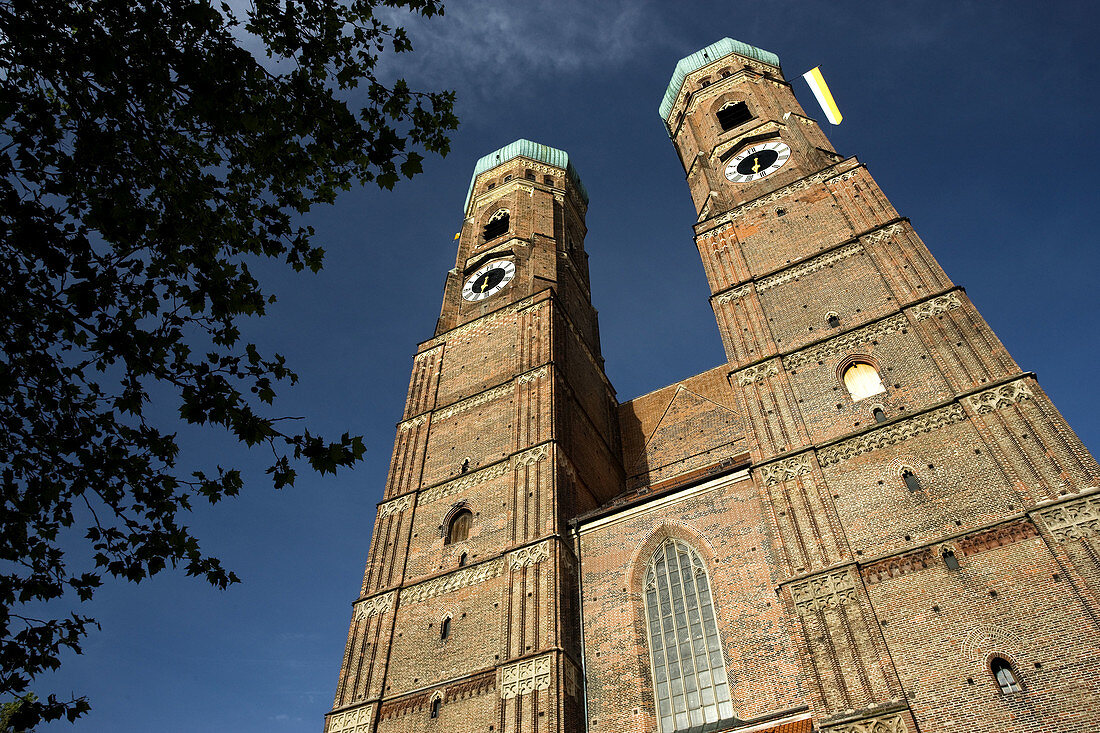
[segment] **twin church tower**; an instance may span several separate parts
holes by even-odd
[[[684,167],[698,215],[694,228],[728,362],[642,397],[620,403],[604,372],[584,242],[588,195],[566,152],[520,139],[478,161],[466,200],[465,219],[434,337],[420,344],[351,624],[327,733],[662,733],[711,731],[873,733],[1100,731],[1100,468],[1028,372],[1021,371],[962,290],[951,282],[905,218],[898,215],[863,165],[834,151],[817,123],[804,114],[772,53],[725,38],[679,61],[659,110]]]

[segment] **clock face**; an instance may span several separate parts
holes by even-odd
[[[489,297],[500,291],[508,284],[515,274],[515,264],[509,260],[494,260],[483,265],[470,276],[465,283],[462,292],[463,298],[469,301],[479,301]]]
[[[728,180],[735,183],[742,183],[760,179],[778,170],[786,163],[790,156],[791,150],[785,143],[778,141],[770,141],[754,145],[741,152],[729,162],[725,170],[725,174]]]

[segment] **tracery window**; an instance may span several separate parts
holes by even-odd
[[[684,542],[667,538],[650,558],[645,577],[645,605],[649,648],[660,733],[701,729],[734,716],[721,643],[717,628],[707,573],[700,555]]]
[[[867,362],[854,362],[843,371],[843,382],[853,400],[857,401],[873,395],[886,392],[876,368]]]

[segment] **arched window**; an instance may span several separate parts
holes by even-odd
[[[960,564],[953,550],[948,549],[943,551],[942,556],[948,570],[954,571],[960,569]]]
[[[432,720],[438,718],[440,713],[442,702],[441,698],[437,697],[432,700],[430,707],[430,713],[429,715]]]
[[[486,224],[483,230],[483,238],[486,242],[508,233],[510,217],[509,212],[505,209],[501,209],[492,215]]]
[[[919,479],[911,470],[905,469],[901,475],[907,489],[912,492],[920,490],[922,487]]]
[[[460,554],[459,562],[459,566],[461,567],[466,565],[468,560],[468,553],[464,552]]]
[[[440,626],[440,636],[441,640],[446,640],[450,637],[451,622],[451,618],[446,616],[443,620]]]
[[[827,324],[829,328],[839,328],[841,324],[840,320],[838,315],[834,313],[830,313],[827,317]]]
[[[727,102],[716,114],[718,121],[723,131],[728,131],[752,119],[752,115],[744,102]]]
[[[857,401],[886,391],[877,371],[871,364],[864,362],[854,362],[843,371],[843,382],[853,400]]]
[[[875,407],[872,412],[874,418],[877,423],[881,423],[886,421],[887,417],[883,408],[879,407]]]
[[[468,510],[464,509],[456,513],[449,522],[445,538],[445,544],[451,544],[463,541],[467,539],[472,525],[473,514]]]
[[[668,539],[661,544],[650,560],[645,577],[645,605],[649,646],[659,729],[663,733],[685,730],[698,730],[734,716],[721,643],[717,629],[707,574],[699,554],[682,541]]]
[[[1013,669],[1011,664],[1003,658],[999,657],[994,657],[990,663],[990,669],[1001,690],[1002,694],[1007,694],[1021,692],[1022,688]]]

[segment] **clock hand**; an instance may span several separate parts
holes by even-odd
[[[758,158],[754,158],[754,164],[751,170],[755,173],[759,171],[760,167],[759,160]]]
[[[483,283],[480,292],[485,292],[486,289],[488,284],[488,277],[485,277],[482,282]]]

